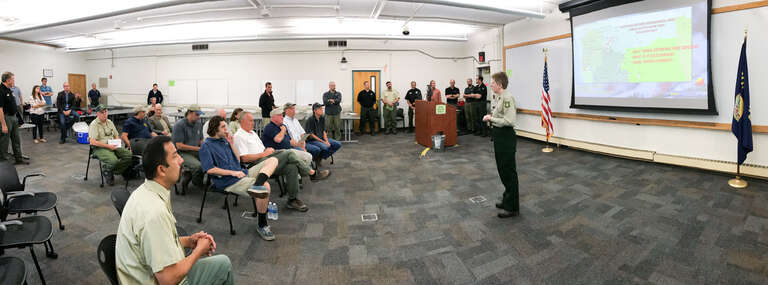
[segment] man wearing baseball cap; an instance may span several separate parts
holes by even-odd
[[[187,110],[184,118],[175,122],[172,133],[172,140],[180,154],[184,160],[183,167],[186,171],[182,179],[182,192],[186,192],[189,182],[192,181],[195,185],[202,186],[203,174],[199,157],[199,153],[203,138],[202,124],[199,117],[204,114],[198,105],[190,105]]]
[[[151,131],[150,125],[146,119],[147,107],[143,105],[134,106],[134,116],[126,120],[122,129],[121,138],[126,148],[131,149],[134,154],[140,155],[142,154],[147,142],[157,134]]]
[[[113,123],[108,117],[108,111],[106,106],[102,105],[98,105],[94,110],[97,118],[90,123],[89,128],[89,144],[94,147],[93,153],[102,164],[103,174],[110,186],[114,185],[114,173],[123,174],[125,170],[129,167],[132,161],[132,156],[131,151],[121,146],[114,144],[109,144],[109,140],[115,140],[119,138],[119,134]]]
[[[311,145],[320,149],[319,157],[314,157],[316,165],[319,167],[323,159],[327,159],[340,149],[342,145],[337,141],[327,137],[327,133],[325,130],[325,118],[323,115],[323,105],[315,102],[312,107],[313,111],[313,115],[307,119],[305,129],[310,136],[307,140],[307,145]]]

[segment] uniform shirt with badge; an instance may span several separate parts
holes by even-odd
[[[516,122],[516,110],[514,98],[512,96],[507,90],[504,90],[501,95],[497,96],[493,105],[495,106],[491,116],[490,121],[494,127],[514,127]]]
[[[119,134],[110,118],[103,122],[97,118],[90,123],[89,128],[89,132],[88,134],[90,138],[105,144],[111,139],[115,139]]]
[[[470,85],[464,89],[464,93],[465,95],[470,94],[474,94],[475,87],[471,85]],[[470,103],[478,101],[478,99],[473,98],[465,97],[465,102]]]
[[[13,91],[4,84],[0,83],[0,107],[2,107],[3,112],[5,116],[15,116],[18,111],[18,109]]]
[[[359,102],[362,107],[369,108],[373,108],[376,103],[376,96],[374,91],[372,90],[368,90],[362,89],[358,94],[357,101]]]
[[[122,131],[128,134],[128,139],[141,138],[147,138],[147,139],[151,138],[151,130],[147,121],[143,119],[137,119],[136,117],[132,117],[127,119],[123,126]]]
[[[420,89],[416,88],[413,88],[409,90],[406,95],[405,98],[407,100],[412,104],[414,104],[416,100],[422,100],[422,95]]]

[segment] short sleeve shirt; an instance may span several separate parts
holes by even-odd
[[[243,129],[239,129],[234,136],[234,142],[236,147],[241,155],[258,154],[264,152],[265,148],[261,140],[256,132],[248,132]]]
[[[445,90],[445,94],[446,96],[451,95],[458,95],[460,94],[460,90],[456,87],[447,87]],[[451,104],[455,104],[454,105],[458,103],[458,98],[454,99],[446,99],[447,103]]]
[[[151,138],[151,129],[148,122],[145,120],[140,120],[135,117],[130,117],[132,118],[127,119],[123,126],[122,131],[128,134],[128,139],[141,138]]]
[[[16,105],[20,105],[21,95],[22,97],[21,91],[17,86],[13,86],[15,87],[11,88],[13,94],[15,98]]]
[[[302,135],[306,133],[304,129],[301,125],[299,121],[297,119],[286,116],[285,115],[283,122],[283,123],[286,127],[288,132],[290,135],[292,139],[299,140],[302,136]]]
[[[199,120],[192,124],[188,123],[187,117],[179,120],[174,123],[172,134],[172,139],[174,143],[182,143],[186,145],[191,146],[199,147],[201,142],[203,138],[202,129],[202,125]]]
[[[314,115],[307,119],[306,124],[306,131],[313,134],[319,138],[324,138],[325,128],[325,116],[321,116],[318,120]],[[311,137],[306,140],[315,140]]]
[[[46,92],[53,92],[52,88],[50,86],[44,85],[46,86],[40,86],[40,91],[41,93]]]
[[[280,127],[273,122],[271,122],[263,129],[261,138],[265,147],[271,147],[277,150],[280,149],[291,149],[290,140],[291,140],[290,133],[286,132],[286,134],[283,139],[280,143],[275,143],[274,140],[275,136],[281,132]]]
[[[161,271],[166,267],[177,263],[185,258],[184,252],[175,226],[176,220],[172,211],[170,199],[170,191],[152,180],[147,180],[133,192],[124,207],[117,232],[117,236],[115,258],[119,283],[124,285],[143,284],[158,284],[153,274]],[[187,280],[182,280],[181,285]]]
[[[5,116],[14,116],[17,111],[17,105],[14,99],[13,91],[11,89],[0,83],[0,107],[3,111]]]
[[[405,98],[407,100],[412,104],[417,100],[422,100],[422,96],[421,91],[417,88],[413,88],[409,90],[406,95]]]
[[[90,138],[103,143],[107,143],[109,139],[115,139],[119,134],[114,125],[112,121],[108,119],[103,123],[97,118],[90,123],[89,128],[89,138]]]
[[[242,171],[247,174],[247,169],[244,169],[240,164],[228,141],[223,138],[208,137],[204,142],[200,150],[199,156],[202,170],[205,172],[215,167],[228,170],[238,171]],[[215,186],[219,189],[223,189],[239,181],[239,178],[232,176],[212,176],[212,180]]]

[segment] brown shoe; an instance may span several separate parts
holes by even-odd
[[[305,212],[308,211],[308,207],[302,201],[298,199],[292,199],[287,202],[287,208],[293,209],[301,212]]]
[[[330,170],[317,170],[315,174],[315,175],[310,176],[310,178],[312,181],[316,181],[323,180],[329,177],[331,173],[330,174]]]

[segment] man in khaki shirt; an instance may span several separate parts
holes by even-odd
[[[382,107],[386,130],[386,134],[396,134],[396,122],[397,104],[400,99],[398,91],[392,89],[392,84],[389,80],[386,84],[387,88],[382,94],[382,99],[383,103]]]
[[[103,173],[109,186],[114,185],[114,173],[123,174],[126,169],[132,164],[132,155],[131,151],[125,148],[109,144],[109,140],[118,139],[120,134],[116,129],[112,121],[108,119],[108,109],[103,105],[98,105],[94,110],[97,114],[97,119],[92,121],[89,126],[89,144],[94,147],[93,154],[103,163]]]
[[[120,284],[213,284],[234,284],[231,262],[226,255],[211,256],[217,247],[212,236],[202,231],[186,237],[179,237],[175,227],[176,221],[173,215],[170,198],[170,187],[179,180],[183,159],[178,153],[169,136],[157,136],[149,141],[143,155],[144,169],[147,180],[133,192],[126,204],[121,217],[117,233],[116,250],[116,265]],[[183,248],[193,248],[192,253],[185,258]]]

